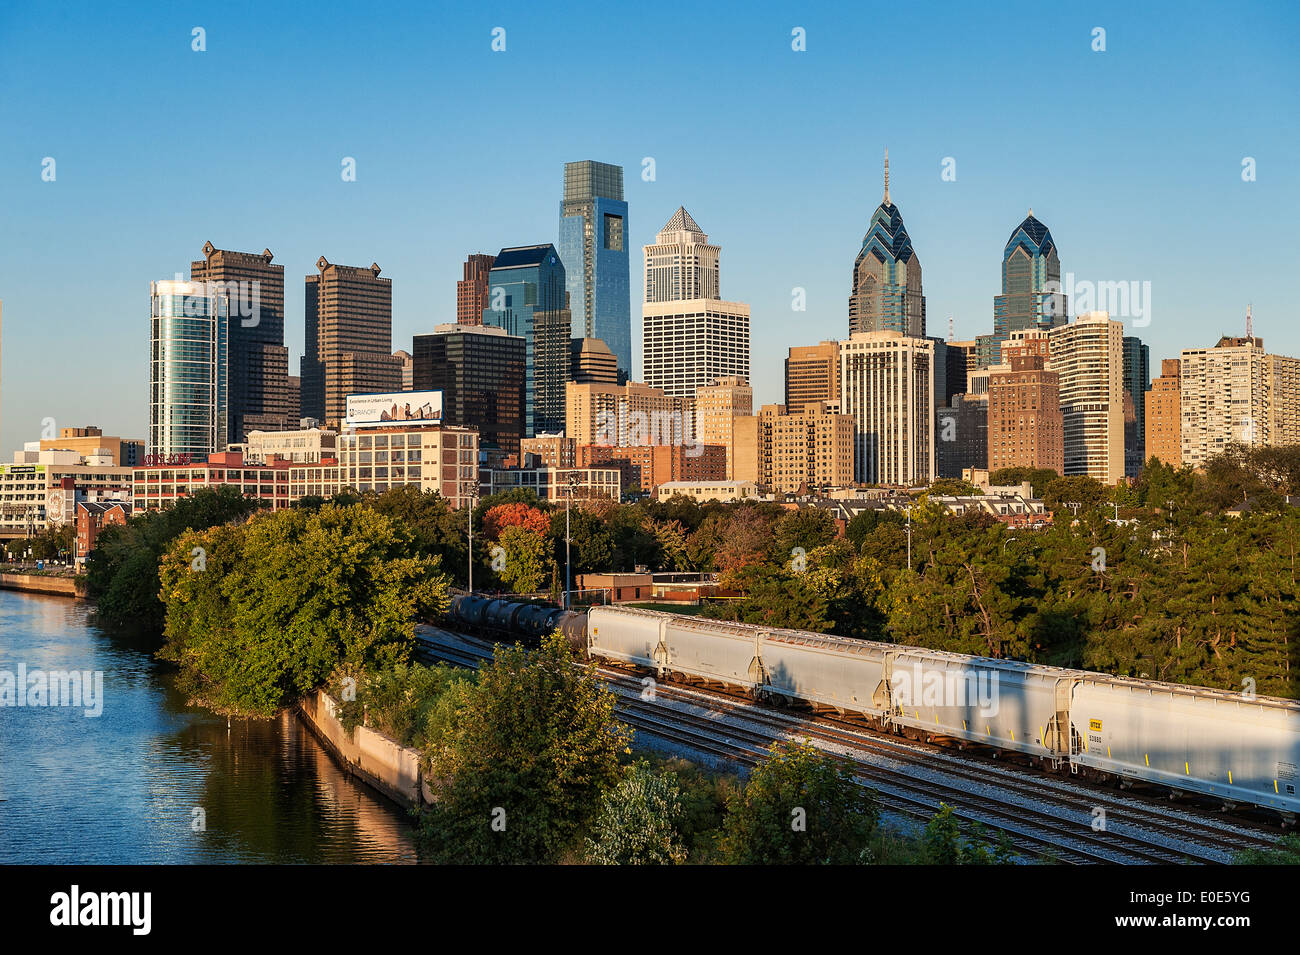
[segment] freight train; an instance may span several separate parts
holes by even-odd
[[[652,671],[661,679],[717,684],[775,704],[802,704],[864,719],[881,730],[915,737],[948,738],[1027,756],[1045,766],[1105,781],[1140,781],[1219,799],[1227,806],[1252,805],[1276,810],[1288,826],[1300,811],[1300,704],[1296,701],[812,633],[688,617],[633,608],[594,607],[584,614],[468,594],[453,597],[450,617],[468,627],[534,638],[556,630],[589,659]]]

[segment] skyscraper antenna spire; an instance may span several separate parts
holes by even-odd
[[[884,193],[883,202],[887,207],[890,203],[889,182],[889,172],[888,149],[886,146],[885,150],[884,167]]]
[[[1248,304],[1246,319],[1246,336],[1248,340],[1253,338],[1253,327],[1252,304]]]

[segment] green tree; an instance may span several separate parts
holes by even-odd
[[[435,491],[425,491],[413,483],[391,488],[381,493],[369,492],[362,497],[363,502],[377,512],[397,521],[410,533],[415,550],[418,554],[438,557],[444,570],[458,583],[465,583],[467,575],[468,544],[467,533],[468,510],[454,510],[447,499]],[[487,548],[475,556],[485,561]]]
[[[774,744],[767,758],[755,768],[742,793],[731,800],[724,826],[723,852],[726,861],[735,864],[854,864],[869,860],[869,844],[879,819],[874,797],[855,783],[851,768],[805,742]]]
[[[442,697],[430,728],[433,743],[424,751],[437,801],[422,817],[419,842],[426,857],[438,863],[548,863],[576,847],[578,837],[600,807],[602,794],[620,780],[619,754],[629,752],[632,731],[614,718],[615,696],[598,681],[593,665],[579,666],[564,638],[556,632],[531,653],[520,646],[499,649],[494,660],[483,667],[476,683],[457,684]]]
[[[701,616],[784,628],[824,632],[830,628],[827,603],[806,575],[764,566],[745,567],[725,574],[722,579],[724,586],[740,588],[746,595],[741,600],[712,602],[702,609]]]
[[[892,511],[865,509],[856,514],[848,523],[846,530],[846,538],[861,552],[866,553],[867,543],[881,525],[890,525],[901,528],[906,522],[906,516]]]
[[[611,865],[634,864],[679,864],[686,860],[686,849],[682,831],[685,813],[680,788],[674,774],[654,772],[645,761],[638,761],[630,767],[623,779],[603,797],[601,807],[586,841],[588,860],[593,863]]]
[[[551,567],[548,558],[546,541],[542,536],[516,524],[502,531],[498,542],[503,551],[504,566],[498,573],[502,581],[516,593],[527,594],[536,593],[544,587],[550,575]]]
[[[471,679],[469,672],[463,669],[441,664],[429,667],[418,664],[398,664],[389,668],[359,672],[352,677],[356,680],[354,698],[349,701],[339,688],[339,679],[333,680],[332,693],[340,700],[339,717],[345,728],[350,732],[358,725],[366,725],[394,739],[404,746],[422,749],[429,743],[429,724],[441,696],[457,683]]]
[[[802,508],[788,512],[775,527],[777,547],[784,560],[788,561],[795,547],[801,547],[807,552],[831,543],[837,538],[837,532],[833,514],[828,510],[817,508]]]
[[[671,520],[660,522],[650,520],[649,529],[656,539],[662,558],[660,566],[665,570],[674,571],[685,571],[693,569],[687,547],[687,532],[683,524],[677,520]]]
[[[341,508],[329,504],[314,513],[290,509],[262,516],[244,525],[220,526],[180,536],[160,564],[161,596],[166,606],[165,643],[159,655],[180,665],[180,685],[197,701],[218,712],[267,718],[296,698],[320,686],[341,665],[382,668],[406,662],[413,645],[414,618],[446,611],[449,590],[436,558],[416,556],[410,535],[389,519],[361,505]]]
[[[963,838],[958,821],[951,806],[941,802],[939,810],[927,824],[922,837],[922,859],[928,865],[974,865],[1009,864],[1015,852],[1005,833],[1001,835],[996,843],[990,844],[985,837],[983,828],[977,823],[972,823],[970,838]]]
[[[1108,499],[1107,486],[1094,478],[1083,476],[1071,476],[1059,478],[1050,482],[1044,490],[1043,497],[1045,505],[1055,513],[1073,514],[1077,508],[1079,513],[1096,508]]]
[[[982,496],[984,491],[969,482],[953,478],[935,480],[927,489],[927,495],[934,496]]]
[[[1048,485],[1061,476],[1055,470],[1048,468],[1035,468],[1023,466],[1000,469],[991,473],[987,482],[993,486],[1016,486],[1028,481],[1031,485],[1035,497],[1042,498]]]
[[[107,527],[97,536],[96,544],[87,561],[89,595],[96,601],[96,618],[107,626],[136,628],[160,633],[163,627],[165,610],[159,598],[159,559],[178,536],[187,530],[200,530],[244,519],[264,506],[258,499],[244,497],[235,487],[223,486],[216,489],[201,489],[167,507],[133,515],[126,524]]]

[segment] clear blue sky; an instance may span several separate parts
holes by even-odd
[[[286,320],[292,372],[303,349],[302,280],[320,255],[347,265],[379,264],[394,283],[394,348],[454,317],[455,283],[467,252],[556,240],[563,162],[590,158],[624,165],[630,209],[634,341],[640,342],[641,247],[682,203],[722,249],[722,297],[751,304],[756,399],[780,401],[786,348],[846,334],[850,269],[881,191],[881,155],[889,146],[892,189],[923,267],[931,334],[945,334],[952,314],[958,339],[990,331],[1002,246],[1029,206],[1053,230],[1065,269],[1086,280],[1152,282],[1152,324],[1140,332],[1157,360],[1241,329],[1248,300],[1269,350],[1300,355],[1295,221],[1300,210],[1300,7],[1294,3],[1172,4],[837,4],[810,12],[801,4],[372,4],[164,3],[26,4],[0,4],[0,294],[4,314],[0,406],[0,455],[38,437],[42,417],[138,438],[147,436],[148,282],[185,271],[208,239],[224,249],[271,251],[286,268]],[[358,182],[340,181],[342,157],[356,157]],[[807,312],[791,312],[791,288],[807,289]],[[192,27],[206,28],[207,53],[191,51]],[[491,30],[506,28],[506,52],[491,52]],[[807,52],[790,50],[794,26],[806,29]],[[956,182],[940,181],[943,158],[956,159]],[[1245,156],[1257,160],[1257,182],[1241,181]],[[56,182],[40,179],[45,156],[56,158]],[[1091,50],[1096,26],[1106,28],[1106,53]],[[656,181],[639,176],[645,156],[656,159]]]

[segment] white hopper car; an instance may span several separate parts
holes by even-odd
[[[1290,823],[1299,811],[1300,702],[1059,668],[634,609],[596,607],[587,612],[586,651],[591,658],[651,669],[664,678],[676,676],[720,684],[779,702],[797,700],[864,717],[883,728],[953,738],[1030,755],[1052,766],[1103,777],[1148,781],[1177,790],[1217,797],[1230,804],[1252,804],[1277,810]]]

